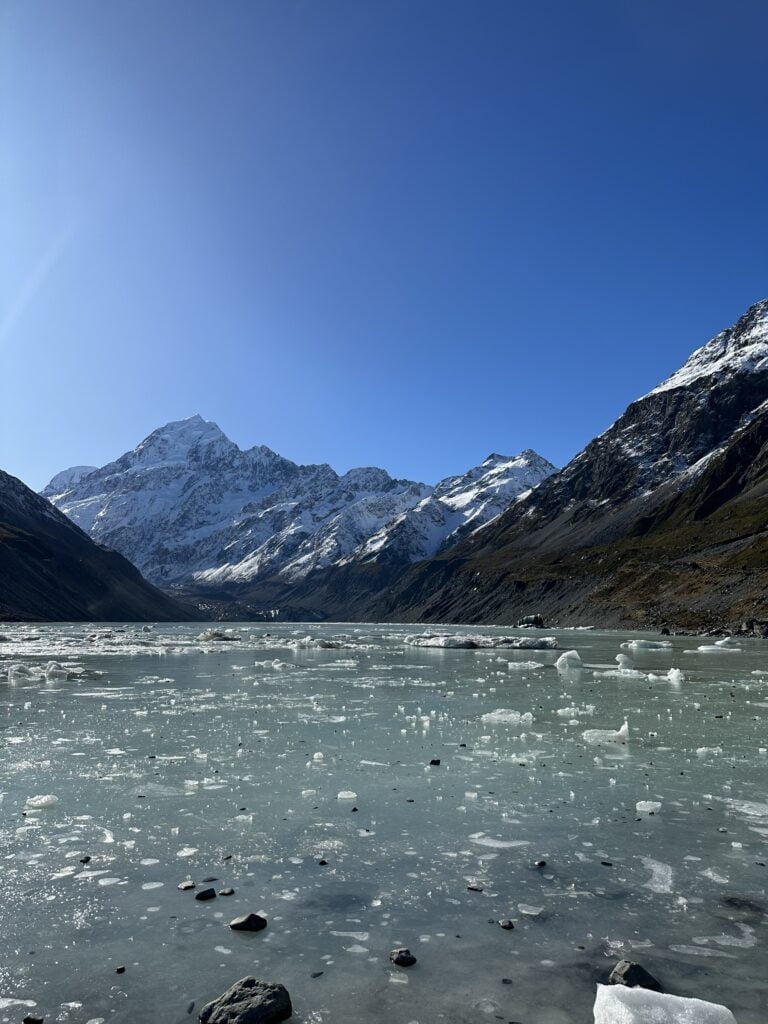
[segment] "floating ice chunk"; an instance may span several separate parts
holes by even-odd
[[[180,858],[184,858],[189,857],[193,855],[198,852],[198,848],[195,848],[187,846],[182,848],[181,850],[177,851],[176,856]]]
[[[598,985],[594,1009],[594,1024],[737,1024],[735,1017],[725,1006],[700,1000],[669,995],[638,987],[631,988],[621,985]]]
[[[515,662],[507,661],[508,670],[513,671],[533,671],[545,668],[544,664],[539,662],[533,661]]]
[[[673,891],[672,880],[673,882],[673,870],[671,866],[662,862],[646,857],[642,857],[641,860],[645,868],[651,872],[651,877],[643,886],[657,893],[669,893]]]
[[[740,649],[740,645],[739,642],[730,636],[728,636],[718,641],[715,641],[715,646],[735,650]]]
[[[620,648],[627,650],[661,650],[668,649],[672,647],[671,641],[656,641],[640,639],[630,641],[621,643]]]
[[[317,752],[313,754],[313,760],[317,762],[322,762],[324,759],[324,754],[321,752]]]
[[[486,649],[490,648],[530,650],[536,650],[557,649],[559,645],[556,637],[503,637],[479,635],[437,634],[423,634],[404,638],[404,642],[411,646],[431,648],[458,649]]]
[[[628,722],[625,718],[624,724],[617,730],[603,729],[595,729],[587,730],[582,733],[583,738],[589,745],[597,745],[603,743],[625,743],[629,736],[629,731]]]
[[[681,670],[673,667],[669,671],[667,674],[667,678],[672,684],[678,685],[685,682],[685,676]]]
[[[533,722],[533,715],[529,712],[523,713],[510,709],[505,709],[501,708],[481,716],[481,721],[483,724],[502,725],[531,725]]]
[[[536,917],[540,916],[545,911],[543,907],[531,905],[523,903],[518,903],[518,911],[525,916]]]
[[[210,628],[200,633],[197,637],[198,641],[206,642],[236,641],[242,638],[239,633],[232,629],[224,629]]]
[[[353,800],[357,798],[357,794],[353,791],[349,790],[340,790],[337,795],[337,799],[342,800]]]
[[[576,650],[569,650],[559,656],[555,664],[556,669],[561,672],[565,672],[577,669],[581,669],[583,665],[580,655]]]
[[[717,755],[722,754],[722,747],[718,746],[713,747],[703,747],[697,748],[695,752],[697,756],[701,758],[705,757],[709,754]]]
[[[561,717],[570,718],[574,718],[580,716],[589,716],[593,715],[596,708],[596,705],[587,705],[583,708],[579,708],[574,705],[566,708],[557,709],[556,714]]]
[[[486,836],[484,833],[476,833],[469,837],[471,841],[477,845],[494,849],[504,849],[530,845],[528,841],[522,840],[501,840]]]
[[[51,808],[57,805],[59,801],[58,797],[52,794],[47,794],[43,795],[38,795],[27,798],[26,806],[34,810]]]
[[[636,804],[636,811],[639,813],[655,813],[661,810],[662,806],[662,803],[657,801],[638,801]]]

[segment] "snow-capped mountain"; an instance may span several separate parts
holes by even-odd
[[[358,468],[339,476],[328,464],[300,466],[262,446],[243,451],[214,424],[196,416],[157,429],[133,450],[103,468],[80,467],[57,474],[42,493],[95,539],[120,551],[156,583],[200,585],[215,587],[278,576],[284,581],[299,580],[312,571],[337,564],[386,556],[408,562],[434,552],[453,536],[487,522],[524,491],[535,485],[555,468],[530,450],[513,459],[493,455],[481,466],[433,486],[394,478],[380,468]]]
[[[493,453],[479,466],[460,476],[449,477],[439,482],[430,495],[392,520],[375,533],[345,561],[382,561],[413,562],[430,557],[490,522],[519,498],[556,471],[556,467],[530,449],[513,458]]]
[[[765,516],[755,495],[764,485],[765,446],[768,427],[768,300],[763,300],[690,356],[683,366],[650,392],[632,403],[614,424],[587,445],[569,464],[517,501],[481,531],[433,559],[411,568],[368,605],[368,614],[379,619],[451,621],[508,621],[532,611],[611,623],[653,624],[677,614],[679,622],[704,624],[715,597],[735,616],[758,613],[768,619],[762,598]],[[746,595],[744,609],[736,603],[736,594]]]

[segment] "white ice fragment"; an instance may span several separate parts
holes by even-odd
[[[735,1017],[725,1006],[700,1000],[659,993],[645,988],[598,984],[594,1010],[594,1024],[737,1024]]]
[[[58,797],[52,794],[47,794],[43,795],[38,795],[27,798],[26,806],[34,810],[51,808],[57,805],[59,801]]]
[[[529,712],[523,713],[510,709],[499,708],[492,712],[487,713],[481,716],[481,723],[486,724],[511,725],[531,725],[533,722],[533,715]]]
[[[673,879],[673,870],[671,866],[662,862],[646,857],[642,857],[641,860],[645,868],[651,872],[651,877],[643,886],[656,893],[669,893],[673,891],[672,881]]]
[[[353,791],[349,790],[340,790],[337,795],[337,799],[344,800],[353,800],[357,798],[357,793]]]
[[[322,762],[324,759],[324,754],[321,752],[317,752],[313,754],[313,760],[317,762]]]
[[[555,664],[556,669],[560,672],[565,672],[582,668],[583,664],[579,653],[575,650],[569,650],[560,655]]]
[[[657,801],[638,801],[636,804],[636,811],[639,813],[655,813],[661,810],[662,806],[662,803]]]
[[[621,643],[620,648],[627,650],[661,650],[673,647],[671,641],[654,641],[642,639],[638,639]]]
[[[591,745],[595,745],[603,743],[621,743],[626,741],[629,736],[629,731],[628,722],[625,718],[623,725],[618,730],[600,729],[593,729],[584,731],[582,735],[585,742]]]

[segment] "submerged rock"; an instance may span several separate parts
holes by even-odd
[[[257,931],[265,929],[268,923],[264,917],[254,913],[251,913],[238,917],[232,920],[229,924],[230,929],[234,930]]]
[[[259,981],[252,975],[239,980],[220,996],[204,1006],[199,1015],[199,1019],[202,1024],[272,1024],[288,1019],[292,1014],[292,1006],[289,994],[283,985]]]
[[[412,954],[408,948],[401,948],[390,951],[390,961],[397,966],[404,967],[408,967],[412,966],[417,962],[416,957]]]
[[[607,983],[614,985],[623,985],[629,987],[640,987],[658,992],[662,992],[662,986],[648,971],[639,964],[628,960],[622,960],[614,966]]]

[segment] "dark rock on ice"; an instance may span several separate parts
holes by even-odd
[[[229,925],[230,929],[234,930],[259,931],[267,927],[267,920],[263,917],[254,913],[251,913],[238,917],[232,920]]]
[[[637,963],[622,959],[613,969],[608,980],[609,984],[615,984],[649,989],[659,992],[663,991],[661,985],[647,970]]]
[[[208,888],[195,893],[195,899],[201,901],[205,901],[213,899],[216,897],[216,891],[212,888]]]
[[[115,969],[115,973],[120,974],[121,974],[125,973],[126,969],[125,965],[120,965]]]
[[[390,961],[397,966],[404,967],[408,967],[412,966],[417,962],[415,957],[408,948],[401,948],[390,951]]]
[[[202,883],[210,883],[214,882],[218,880],[217,877],[213,876],[208,876],[202,879]]]
[[[430,766],[440,766],[441,762],[441,760],[437,758],[434,758],[429,761]]]
[[[291,998],[283,985],[258,981],[251,975],[238,981],[220,996],[204,1006],[198,1018],[202,1024],[273,1024],[288,1019],[292,1014]]]
[[[514,923],[509,919],[501,919],[498,923],[501,928],[505,930],[514,930]]]
[[[44,1024],[44,1018],[42,1017],[32,1015],[28,1015],[23,1018],[22,1024]]]

